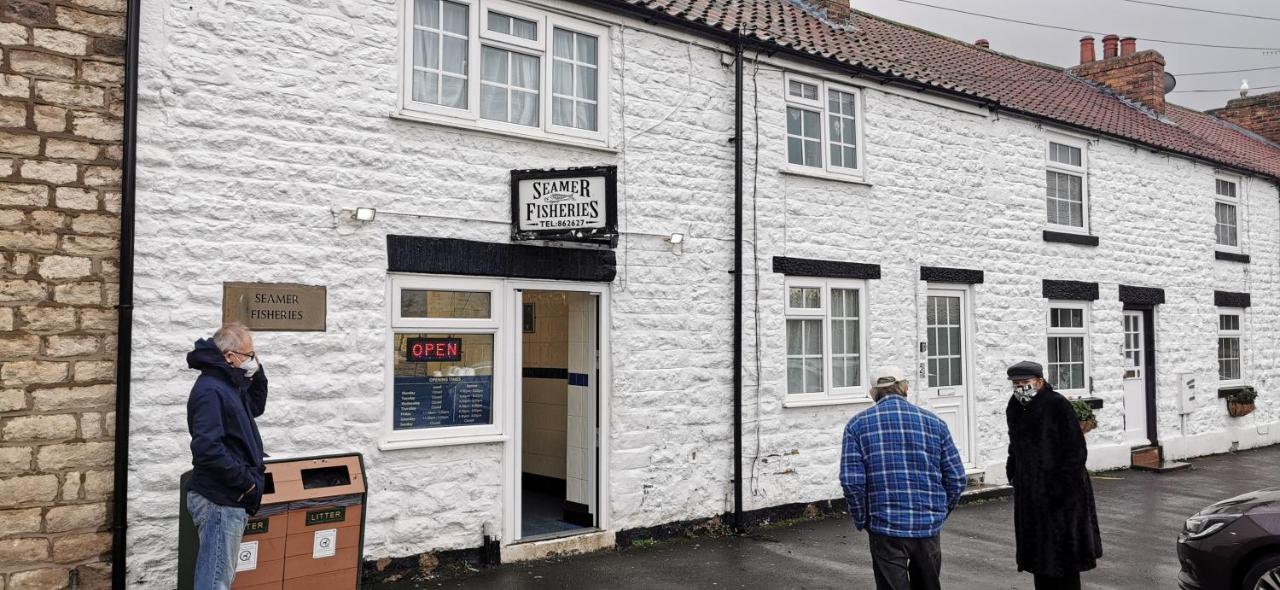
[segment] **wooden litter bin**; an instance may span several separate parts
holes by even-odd
[[[349,454],[270,461],[267,465],[266,489],[259,512],[249,519],[239,550],[234,590],[302,589],[309,590],[348,589],[359,588],[363,548],[364,508],[367,492],[361,454]],[[194,565],[198,544],[193,523],[185,508],[188,474],[184,474],[180,534],[179,590],[193,588]]]

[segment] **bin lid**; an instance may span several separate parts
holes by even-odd
[[[364,494],[367,490],[359,454],[351,454],[278,460],[267,463],[266,470],[272,483],[262,500],[263,504],[273,504],[354,494]]]

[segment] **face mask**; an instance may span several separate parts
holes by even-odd
[[[259,368],[259,365],[256,358],[246,358],[239,368],[245,371],[246,378],[252,378]]]
[[[1013,394],[1021,403],[1025,404],[1029,402],[1035,394],[1037,392],[1033,384],[1027,384],[1022,386],[1015,386],[1013,389]]]

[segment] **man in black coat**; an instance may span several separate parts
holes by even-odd
[[[1081,588],[1079,572],[1093,569],[1103,553],[1090,478],[1086,468],[1087,446],[1071,403],[1044,380],[1042,365],[1024,360],[1006,370],[1014,390],[1006,411],[1010,439],[1007,475],[1014,488],[1016,555],[1018,570],[1034,573],[1036,590]]]

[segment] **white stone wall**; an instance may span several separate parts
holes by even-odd
[[[329,330],[321,333],[261,333],[255,341],[272,384],[267,412],[258,422],[273,457],[350,451],[364,452],[370,489],[365,546],[366,559],[479,546],[483,526],[502,523],[502,447],[499,443],[389,451],[376,448],[387,396],[383,362],[388,330],[385,237],[388,233],[508,242],[509,169],[613,164],[620,168],[618,277],[611,287],[609,505],[612,528],[620,530],[718,514],[731,509],[733,77],[716,52],[640,28],[613,28],[611,153],[393,119],[397,96],[396,1],[144,2],[139,126],[138,223],[129,529],[130,583],[155,587],[173,584],[179,474],[190,467],[184,405],[194,376],[183,355],[219,323],[223,281],[301,282],[328,286]],[[1202,399],[1184,427],[1171,412],[1175,369],[1197,372],[1209,386],[1216,374],[1213,288],[1254,292],[1248,323],[1249,379],[1265,393],[1277,376],[1272,365],[1276,270],[1279,211],[1275,186],[1257,181],[1250,186],[1247,242],[1253,266],[1213,261],[1212,168],[1105,140],[1091,147],[1094,227],[1102,246],[1089,248],[1042,242],[1044,131],[1030,122],[973,115],[873,89],[865,93],[868,186],[779,174],[785,155],[781,74],[765,63],[754,76],[760,99],[758,215],[762,379],[756,399],[754,357],[746,355],[747,508],[835,497],[840,427],[861,405],[782,409],[782,277],[770,271],[775,254],[881,264],[884,278],[870,282],[870,363],[915,366],[923,319],[921,264],[984,269],[987,281],[974,289],[975,411],[980,464],[1002,473],[1006,363],[1026,357],[1043,359],[1046,303],[1041,297],[1041,278],[1099,281],[1091,341],[1096,394],[1107,401],[1091,441],[1101,449],[1120,442],[1120,283],[1165,288],[1169,303],[1160,307],[1161,436],[1214,435],[1213,445],[1256,444],[1269,435],[1240,434],[1280,417],[1265,401],[1254,416],[1233,421],[1217,398]],[[357,206],[438,215],[432,218],[380,215],[373,224],[355,223],[341,209]],[[746,344],[754,348],[754,274],[747,274]],[[756,145],[748,113],[748,175]],[[675,249],[662,238],[677,231],[688,238]],[[1127,454],[1103,453],[1110,467],[1127,461]]]

